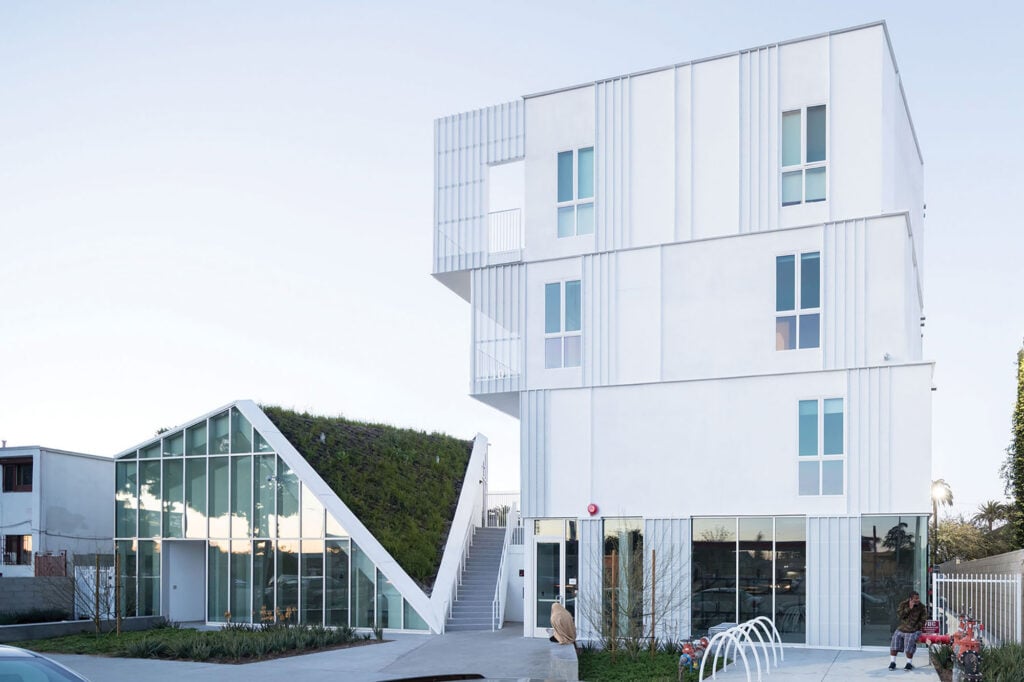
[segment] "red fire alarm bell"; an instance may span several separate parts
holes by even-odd
[[[588,504],[587,509],[588,513],[592,516],[596,515],[598,512],[598,507],[595,503],[592,503]]]

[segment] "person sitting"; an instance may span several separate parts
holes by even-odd
[[[552,604],[551,613],[551,621],[553,633],[549,640],[561,644],[574,644],[576,640],[576,630],[572,614],[569,613],[562,604],[556,601]]]

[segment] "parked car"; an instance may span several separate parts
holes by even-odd
[[[736,608],[737,590],[730,587],[717,587],[700,591],[693,595],[692,607],[696,628],[702,630],[723,622],[736,622]],[[741,614],[747,614],[758,613],[763,597],[751,595],[746,590],[739,590],[739,603]]]
[[[59,663],[37,653],[19,648],[0,644],[0,680],[7,682],[89,682],[86,678]]]

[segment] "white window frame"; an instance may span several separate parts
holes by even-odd
[[[582,366],[582,331],[583,327],[582,280],[577,278],[545,282],[544,293],[544,324],[545,331],[543,345],[544,369],[576,368]],[[566,331],[566,283],[578,282],[580,286],[580,330]],[[547,308],[547,301],[546,296],[547,286],[556,283],[559,287],[560,308],[559,313],[559,331],[550,333],[546,331]],[[580,363],[575,365],[567,365],[565,361],[566,346],[565,339],[572,337],[580,337]],[[560,339],[560,365],[548,367],[547,362],[547,344],[549,339]]]
[[[804,251],[779,253],[775,254],[776,262],[779,257],[794,256],[794,309],[785,311],[775,310],[776,331],[779,318],[790,317],[795,317],[795,332],[793,348],[779,349],[776,342],[776,352],[805,351],[819,350],[822,346],[822,332],[823,316],[822,311],[823,289],[823,277],[824,269],[821,249]],[[801,293],[802,273],[802,256],[818,253],[819,263],[819,274],[818,291],[819,305],[815,307],[802,307],[803,302]],[[800,316],[818,314],[818,345],[804,348],[800,347]],[[776,265],[774,294],[776,301],[778,294],[778,278]]]
[[[828,497],[835,498],[845,496],[847,492],[848,476],[848,467],[846,467],[847,439],[847,411],[848,401],[845,396],[815,396],[799,398],[797,402],[797,465],[797,487],[798,495],[802,497]],[[825,421],[824,404],[826,400],[842,400],[843,409],[842,414],[843,422],[842,447],[843,453],[824,455]],[[817,448],[816,455],[800,455],[799,450],[800,443],[799,402],[816,401],[817,405]],[[843,487],[841,493],[823,493],[823,462],[836,461],[842,462],[843,478]],[[818,480],[817,493],[812,494],[799,493],[799,463],[816,463],[818,468]]]
[[[828,168],[830,141],[829,104],[824,102],[783,111],[780,116],[779,123],[780,136],[779,141],[779,193],[780,205],[784,207],[795,206],[810,203],[823,203],[828,201],[830,175]],[[825,106],[825,159],[820,161],[807,162],[807,110],[819,106]],[[783,147],[783,122],[785,115],[794,112],[800,112],[800,163],[785,166],[782,161]],[[825,168],[825,196],[821,199],[807,200],[806,195],[807,171],[816,168]],[[801,198],[799,202],[784,203],[782,197],[783,178],[786,174],[800,172],[801,176]]]
[[[592,224],[589,232],[580,232],[578,215],[579,207],[589,205],[593,206],[595,202],[596,186],[594,194],[587,198],[579,198],[579,188],[578,184],[579,172],[579,151],[589,149],[596,156],[596,151],[593,145],[583,147],[566,149],[562,149],[556,152],[556,174],[555,183],[556,205],[556,236],[561,239],[584,235],[593,234],[596,225]],[[558,201],[558,159],[561,154],[572,152],[572,200]],[[561,209],[573,207],[573,233],[565,236],[559,234],[559,216]],[[596,207],[593,216],[596,223]]]

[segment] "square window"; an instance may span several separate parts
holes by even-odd
[[[800,333],[799,346],[801,349],[812,348],[818,348],[820,345],[819,330],[820,324],[819,313],[812,314],[800,315]]]
[[[588,203],[577,205],[577,234],[591,234],[594,230],[594,203]]]
[[[782,201],[783,207],[802,203],[802,171],[782,173]]]
[[[564,367],[578,367],[581,365],[582,347],[582,337],[578,335],[564,337],[564,354],[565,352],[564,363]]]
[[[817,202],[825,200],[826,192],[826,169],[822,167],[806,169],[806,202]]]
[[[799,462],[799,495],[819,495],[819,469],[820,465],[818,461],[813,461],[809,462]]]
[[[841,460],[826,460],[822,462],[822,495],[843,495],[843,476],[844,462]]]
[[[562,337],[545,338],[545,369],[560,368],[562,365]]]
[[[576,206],[558,207],[558,237],[569,237],[575,235],[575,216]]]
[[[776,328],[776,350],[791,350],[796,348],[796,316],[777,317]]]

